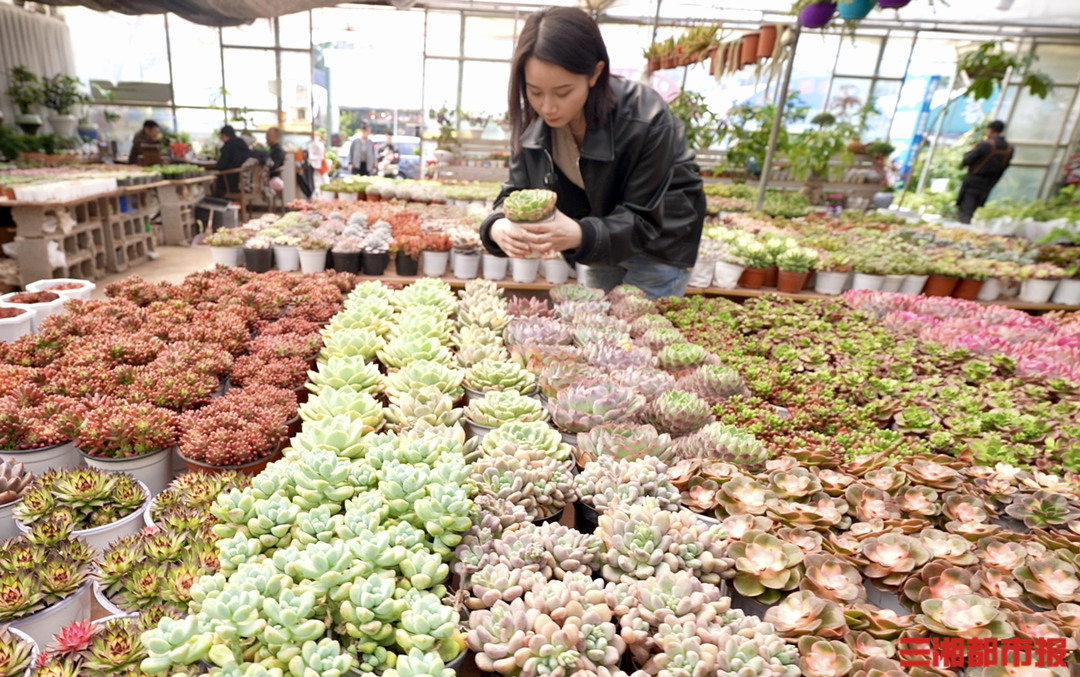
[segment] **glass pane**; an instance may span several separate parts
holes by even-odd
[[[877,74],[882,77],[891,77],[900,78],[904,76],[908,63],[914,37],[909,34],[892,34],[886,42]]]
[[[176,104],[186,106],[212,106],[221,89],[221,58],[218,40],[219,36],[217,28],[190,23],[179,17],[170,15],[169,24],[171,44],[183,46],[182,58],[173,59],[173,84]]]
[[[130,16],[111,12],[98,12],[80,7],[64,8],[74,54],[78,55],[76,62],[77,76],[84,81],[95,80],[113,83],[169,83],[169,70],[165,28],[163,15]],[[120,88],[117,94],[118,99],[133,98],[123,96],[125,88]],[[166,92],[164,101],[169,97]]]
[[[1039,58],[1035,65],[1036,69],[1045,73],[1057,84],[1077,84],[1080,80],[1080,68],[1077,67],[1077,63],[1080,59],[1080,46],[1072,45],[1048,44],[1037,44],[1036,49],[1036,54]]]
[[[841,40],[838,59],[836,63],[836,74],[841,75],[870,76],[874,75],[882,45],[882,39],[870,37],[855,37],[854,39],[846,38]]]
[[[1056,86],[1045,100],[1032,96],[1025,90],[1020,93],[1007,132],[1016,141],[1036,141],[1057,142],[1060,135],[1076,90],[1076,87]]]
[[[427,19],[426,53],[430,56],[460,56],[461,20],[461,13],[428,11]]]
[[[426,63],[426,73],[424,81],[424,98],[425,104],[429,110],[438,110],[444,107],[453,113],[458,107],[458,62],[442,59],[428,59]],[[426,124],[428,129],[438,129],[438,124],[429,119]],[[504,96],[503,107],[506,108]]]
[[[222,111],[201,109],[177,108],[177,130],[188,132],[191,136],[194,150],[198,153],[202,153],[206,146],[220,147],[220,142],[218,138],[218,132],[224,123],[224,115]]]
[[[814,112],[825,110],[831,75],[840,41],[839,35],[821,35],[810,33],[802,36],[798,45],[792,73],[791,91],[799,96],[800,100]]]
[[[642,45],[648,45],[651,41],[651,27],[622,24],[600,23],[601,32],[607,47],[613,73],[632,79],[638,79],[646,61],[642,55]]]
[[[227,91],[227,105],[231,108],[268,109],[277,110],[277,90],[275,52],[268,50],[236,49],[226,48],[224,52],[225,62],[225,87]]]
[[[1055,148],[1052,146],[1038,146],[1019,144],[1014,147],[1014,163],[1047,164],[1052,161],[1055,153]]]
[[[225,45],[264,47],[274,47],[274,34],[272,20],[265,18],[255,19],[253,24],[222,28],[222,40]]]
[[[513,19],[469,16],[466,18],[465,47],[465,56],[469,57],[486,58],[509,59],[513,56],[514,42],[513,38],[514,24]]]
[[[1043,182],[1047,173],[1047,169],[1043,167],[1011,167],[1004,175],[990,195],[990,199],[1017,198],[1033,199],[1038,197]]]
[[[311,79],[312,71],[309,53],[291,52],[281,52],[283,128],[288,131],[311,132]]]
[[[510,74],[510,63],[476,62],[466,62],[464,65],[461,108],[476,117],[494,116],[499,118],[507,109],[507,90]]]
[[[868,119],[866,132],[864,134],[864,139],[883,139],[888,138],[891,123],[899,102],[901,83],[897,81],[879,81],[874,85],[872,101],[881,114]]]
[[[838,119],[856,123],[860,110],[869,99],[871,81],[867,79],[845,78],[834,78],[828,108]]]
[[[167,108],[155,108],[144,106],[94,106],[90,108],[89,121],[99,125],[102,138],[108,141],[116,141],[118,146],[118,153],[123,156],[129,151],[134,135],[140,131],[145,120],[152,119],[158,122],[161,126],[169,129],[174,128],[171,109]],[[119,119],[111,122],[105,119],[105,110],[112,114],[118,115]]]
[[[305,49],[310,49],[310,28],[308,11],[279,17],[279,43],[281,47]]]

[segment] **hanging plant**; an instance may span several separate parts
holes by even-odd
[[[989,99],[993,94],[996,87],[1000,87],[1009,70],[1023,74],[1022,87],[1026,87],[1033,96],[1045,99],[1053,87],[1053,82],[1047,74],[1030,69],[1038,57],[1033,54],[1022,55],[1006,52],[1002,44],[994,42],[985,42],[973,51],[963,55],[958,65],[959,70],[966,74],[971,81],[964,95],[972,97],[976,100]]]

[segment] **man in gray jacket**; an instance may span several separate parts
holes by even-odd
[[[374,173],[378,163],[375,145],[370,138],[370,127],[366,122],[360,124],[360,136],[351,142],[348,155],[348,170],[355,175],[369,175]]]

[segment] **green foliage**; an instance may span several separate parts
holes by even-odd
[[[9,86],[5,93],[19,109],[22,114],[30,114],[33,107],[43,102],[44,92],[41,82],[37,75],[24,66],[15,66],[9,73]]]
[[[836,122],[833,116],[823,113],[814,118],[817,127],[808,128],[789,141],[789,145],[785,154],[794,175],[806,179],[815,177],[828,178],[831,160],[838,155],[846,161],[852,156],[846,144],[855,134],[855,126],[846,122]]]
[[[1022,85],[1034,96],[1045,99],[1053,87],[1053,81],[1046,74],[1030,69],[1039,56],[1032,54],[1023,55],[1006,52],[1002,43],[992,41],[981,44],[976,50],[963,55],[958,65],[960,70],[968,75],[970,83],[964,94],[977,100],[988,99],[993,95],[996,87],[1000,87],[1003,80],[1009,70],[1023,74]]]
[[[776,109],[775,105],[755,106],[743,104],[730,109],[727,120],[720,125],[720,138],[731,138],[726,157],[727,166],[734,171],[745,172],[752,157],[759,167],[763,166]],[[787,127],[806,118],[809,109],[796,97],[792,97],[786,104],[783,119],[777,141],[777,152],[785,154],[789,147],[789,138]]]
[[[16,160],[20,153],[38,153],[55,154],[60,150],[71,148],[78,142],[74,139],[66,139],[55,134],[32,136],[21,133],[16,128],[7,126],[0,126],[0,157],[10,160]]]
[[[709,148],[720,140],[717,133],[717,115],[710,110],[706,104],[704,96],[699,93],[683,90],[670,104],[671,112],[682,121],[685,127],[687,147],[693,150],[701,150]]]
[[[1000,199],[989,203],[975,212],[978,219],[993,219],[1007,216],[1019,221],[1030,218],[1041,222],[1065,219],[1071,222],[1080,221],[1080,204],[1078,204],[1078,190],[1074,184],[1063,188],[1053,197],[1048,200],[1026,199]],[[1044,244],[1063,237],[1073,243],[1080,243],[1080,234],[1073,229],[1058,228],[1036,244]]]
[[[50,78],[46,78],[43,82],[43,104],[61,116],[71,114],[73,108],[78,105],[89,103],[91,99],[88,95],[80,90],[80,83],[78,79],[65,74],[58,74]]]

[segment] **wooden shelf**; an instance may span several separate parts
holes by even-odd
[[[713,287],[705,288],[687,287],[686,296],[696,295],[715,296],[737,299],[757,298],[767,295],[773,295],[783,298],[801,302],[813,300],[825,300],[839,298],[836,296],[823,295],[810,291],[805,291],[798,293],[783,293],[772,287],[754,290],[745,288],[725,289]],[[1013,299],[990,301],[976,301],[984,305],[1002,306],[1018,310],[1037,312],[1050,311],[1071,311],[1080,310],[1080,306],[1071,306],[1048,303],[1040,304],[1028,303]]]
[[[422,272],[422,262],[420,270],[416,276],[401,276],[396,273],[395,261],[392,257],[384,274],[380,276],[357,275],[360,281],[380,281],[392,284],[408,285],[426,277]],[[508,267],[506,278],[496,282],[500,288],[517,291],[547,292],[555,286],[543,279],[539,273],[537,279],[534,283],[521,283],[513,281]],[[459,279],[453,276],[452,270],[448,265],[448,274],[434,279],[439,279],[447,283],[453,288],[463,288],[469,280]],[[577,281],[573,279],[568,279],[568,283],[573,284]],[[479,274],[482,278],[482,263]]]

